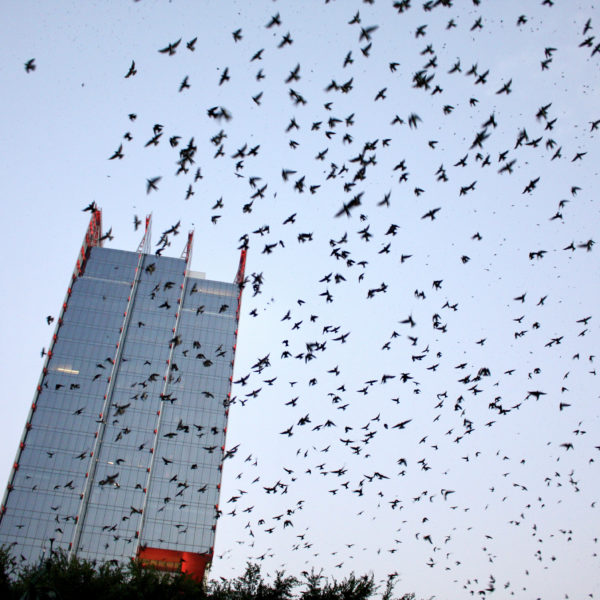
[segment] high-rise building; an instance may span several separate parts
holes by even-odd
[[[0,510],[0,545],[9,546],[16,560],[31,563],[58,550],[87,559],[124,561],[135,556],[166,570],[181,570],[201,579],[213,553],[222,465],[225,456],[225,439],[246,252],[242,250],[235,283],[212,281],[189,269],[193,235],[189,233],[182,259],[150,254],[150,218],[146,219],[146,232],[137,253],[102,247],[101,212],[94,210],[53,335]]]

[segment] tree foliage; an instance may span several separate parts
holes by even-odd
[[[66,554],[59,552],[41,560],[38,564],[19,567],[7,549],[1,548],[0,553],[0,599],[9,600],[158,600],[175,598],[179,600],[370,600],[379,591],[372,575],[357,576],[352,574],[340,581],[328,578],[320,573],[304,571],[301,578],[286,575],[283,571],[276,572],[274,577],[264,577],[258,564],[248,563],[243,575],[230,579],[222,578],[201,583],[182,573],[165,573],[132,560],[127,565],[111,561],[100,563],[75,557],[69,558]],[[415,594],[407,594],[394,598],[394,576],[390,576],[380,596],[380,600],[415,600]]]

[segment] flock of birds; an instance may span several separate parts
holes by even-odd
[[[260,25],[233,26],[221,35],[229,60],[214,78],[179,72],[178,57],[203,53],[203,36],[179,37],[154,49],[177,71],[176,96],[196,93],[205,107],[202,134],[169,131],[165,114],[144,132],[134,131],[140,110],[126,114],[129,128],[106,158],[114,164],[162,147],[175,175],[145,174],[142,194],[177,213],[177,198],[161,198],[164,184],[181,189],[182,209],[201,227],[214,228],[249,252],[228,435],[220,508],[214,574],[229,575],[247,560],[263,562],[266,569],[322,566],[331,575],[372,569],[424,594],[538,597],[545,584],[556,587],[556,594],[597,597],[600,583],[590,574],[577,583],[563,578],[579,561],[598,569],[597,538],[592,523],[596,516],[598,446],[596,356],[597,329],[591,303],[598,283],[593,221],[599,216],[586,175],[596,157],[600,118],[571,113],[560,92],[537,105],[533,86],[544,88],[566,68],[585,74],[595,94],[600,54],[591,4],[571,13],[556,0],[511,4],[502,21],[488,2],[446,0],[325,3],[317,9],[331,32],[336,71],[326,76],[311,48],[313,35],[289,3],[277,2]],[[498,74],[475,54],[478,37],[494,30],[527,48],[514,75]],[[558,9],[573,18],[578,34],[561,46],[539,34]],[[129,82],[146,75],[137,57],[119,75]],[[334,41],[339,30],[351,31],[354,41],[349,48]],[[168,229],[154,249],[159,255],[172,244]],[[454,49],[459,35],[464,42],[462,55],[450,58],[446,43]],[[222,190],[217,199],[206,202],[208,185]],[[583,300],[568,282],[570,276],[584,287]],[[37,68],[33,58],[24,64],[29,74]],[[492,52],[502,55],[510,51],[499,44]],[[326,19],[347,12],[342,23]]]

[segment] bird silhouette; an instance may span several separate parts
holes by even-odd
[[[165,47],[157,51],[160,53],[165,54],[166,54],[170,56],[174,55],[181,41],[181,38],[176,41],[177,42],[170,43]]]
[[[132,62],[130,66],[128,71],[124,77],[125,78],[129,78],[137,74],[137,70],[135,66],[135,62],[133,59]]]

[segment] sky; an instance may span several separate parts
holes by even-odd
[[[180,256],[188,230],[195,230],[192,268],[216,280],[233,281],[241,247],[247,239],[248,251],[227,441],[236,454],[225,462],[212,577],[240,575],[248,561],[261,563],[264,573],[315,571],[332,578],[372,572],[378,582],[395,573],[398,593],[415,592],[418,598],[488,596],[531,598],[598,597],[599,389],[597,376],[599,263],[595,239],[598,229],[600,15],[593,0],[462,1],[322,0],[63,2],[55,4],[24,1],[7,5],[0,25],[2,134],[0,271],[3,283],[1,359],[0,480],[7,481],[54,326],[45,317],[58,315],[89,218],[83,209],[94,201],[101,208],[107,247],[136,250],[143,234],[133,220],[152,213],[153,239],[180,220],[182,235],[172,238],[165,255]],[[190,171],[178,173],[180,150],[196,147]]]

